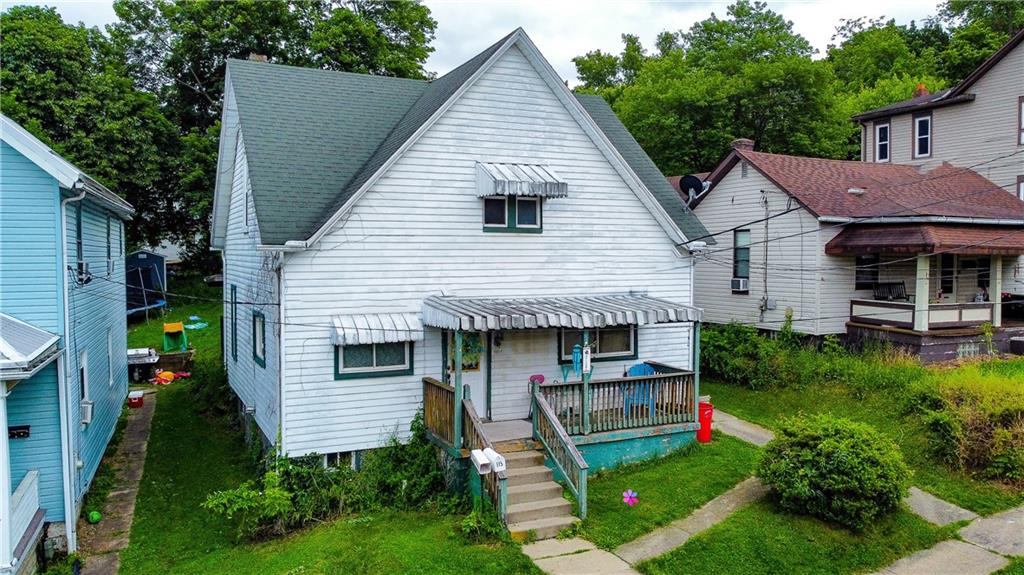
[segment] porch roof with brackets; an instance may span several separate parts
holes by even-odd
[[[423,323],[428,326],[465,331],[484,331],[502,329],[559,328],[587,329],[614,326],[639,325],[663,323],[700,322],[702,311],[698,308],[640,294],[617,294],[610,295],[522,298],[482,298],[447,296],[429,296],[423,302]]]

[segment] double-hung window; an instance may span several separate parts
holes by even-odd
[[[890,123],[887,121],[883,123],[876,123],[874,126],[875,136],[874,140],[875,162],[888,162],[890,159]]]
[[[253,331],[252,335],[253,353],[253,357],[256,364],[262,367],[266,366],[265,318],[263,313],[257,310],[253,310],[253,321],[252,325]]]
[[[112,328],[108,328],[107,333],[107,363],[108,383],[108,387],[112,387],[114,383],[113,345],[113,335]]]
[[[1018,175],[1017,178],[1017,194],[1020,199],[1024,202],[1024,175]]]
[[[412,342],[381,343],[335,346],[335,380],[404,375],[410,375],[413,370]]]
[[[589,342],[592,347],[592,353],[591,357],[593,361],[607,361],[627,359],[635,359],[637,355],[636,331],[634,326],[597,328],[589,330]],[[561,330],[560,335],[560,363],[572,362],[572,354],[574,346],[583,344],[583,330]]]
[[[509,195],[507,196],[491,196],[483,198],[483,231],[488,232],[527,233],[542,233],[542,198],[533,196],[521,196]]]
[[[230,304],[231,326],[231,353],[233,361],[237,361],[237,288],[235,285],[231,285],[230,290]]]
[[[931,156],[932,146],[932,116],[930,112],[921,115],[917,115],[913,118],[914,132],[914,158],[926,158]]]
[[[1017,139],[1018,145],[1024,145],[1024,95],[1018,97],[1018,118],[1017,122],[1018,134]]]
[[[855,289],[860,290],[874,289],[879,279],[879,258],[878,254],[865,255],[857,256],[855,260]]]
[[[733,270],[732,291],[735,293],[748,293],[749,289],[748,285],[750,274],[750,254],[751,234],[750,230],[734,230],[733,257]]]

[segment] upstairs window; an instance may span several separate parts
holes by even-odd
[[[875,124],[875,162],[888,162],[890,158],[890,125],[888,121],[884,123]]]
[[[876,254],[865,255],[857,256],[855,260],[855,290],[863,290],[873,289],[879,280],[879,256]]]
[[[734,231],[733,264],[733,272],[732,291],[735,293],[748,293],[749,289],[748,285],[750,274],[750,254],[751,234],[749,230],[739,230]]]
[[[413,371],[412,342],[392,342],[384,343],[339,346],[335,346],[335,380],[385,376],[408,375]]]
[[[932,117],[930,113],[914,117],[914,158],[926,158],[931,156],[932,130]]]
[[[508,195],[510,196],[492,196],[483,198],[483,231],[488,232],[523,233],[542,233],[542,199],[538,197]]]
[[[1018,99],[1018,145],[1024,145],[1024,96],[1020,96]]]
[[[257,310],[253,311],[252,333],[253,355],[255,363],[261,367],[266,367],[265,319],[264,314]]]
[[[112,233],[111,218],[107,213],[106,220],[106,272],[108,276],[112,275],[113,269],[112,244],[113,245],[111,233]]]
[[[1024,175],[1019,175],[1021,176],[1017,176],[1017,194],[1020,199],[1024,201]]]

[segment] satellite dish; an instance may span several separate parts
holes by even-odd
[[[699,178],[693,175],[687,175],[682,178],[679,183],[680,189],[681,192],[688,202],[693,201],[693,199],[703,191],[704,185],[703,181]]]

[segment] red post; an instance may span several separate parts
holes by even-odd
[[[711,440],[711,429],[713,417],[713,405],[709,402],[699,402],[699,420],[700,426],[697,433],[697,440],[701,443],[709,443]]]

